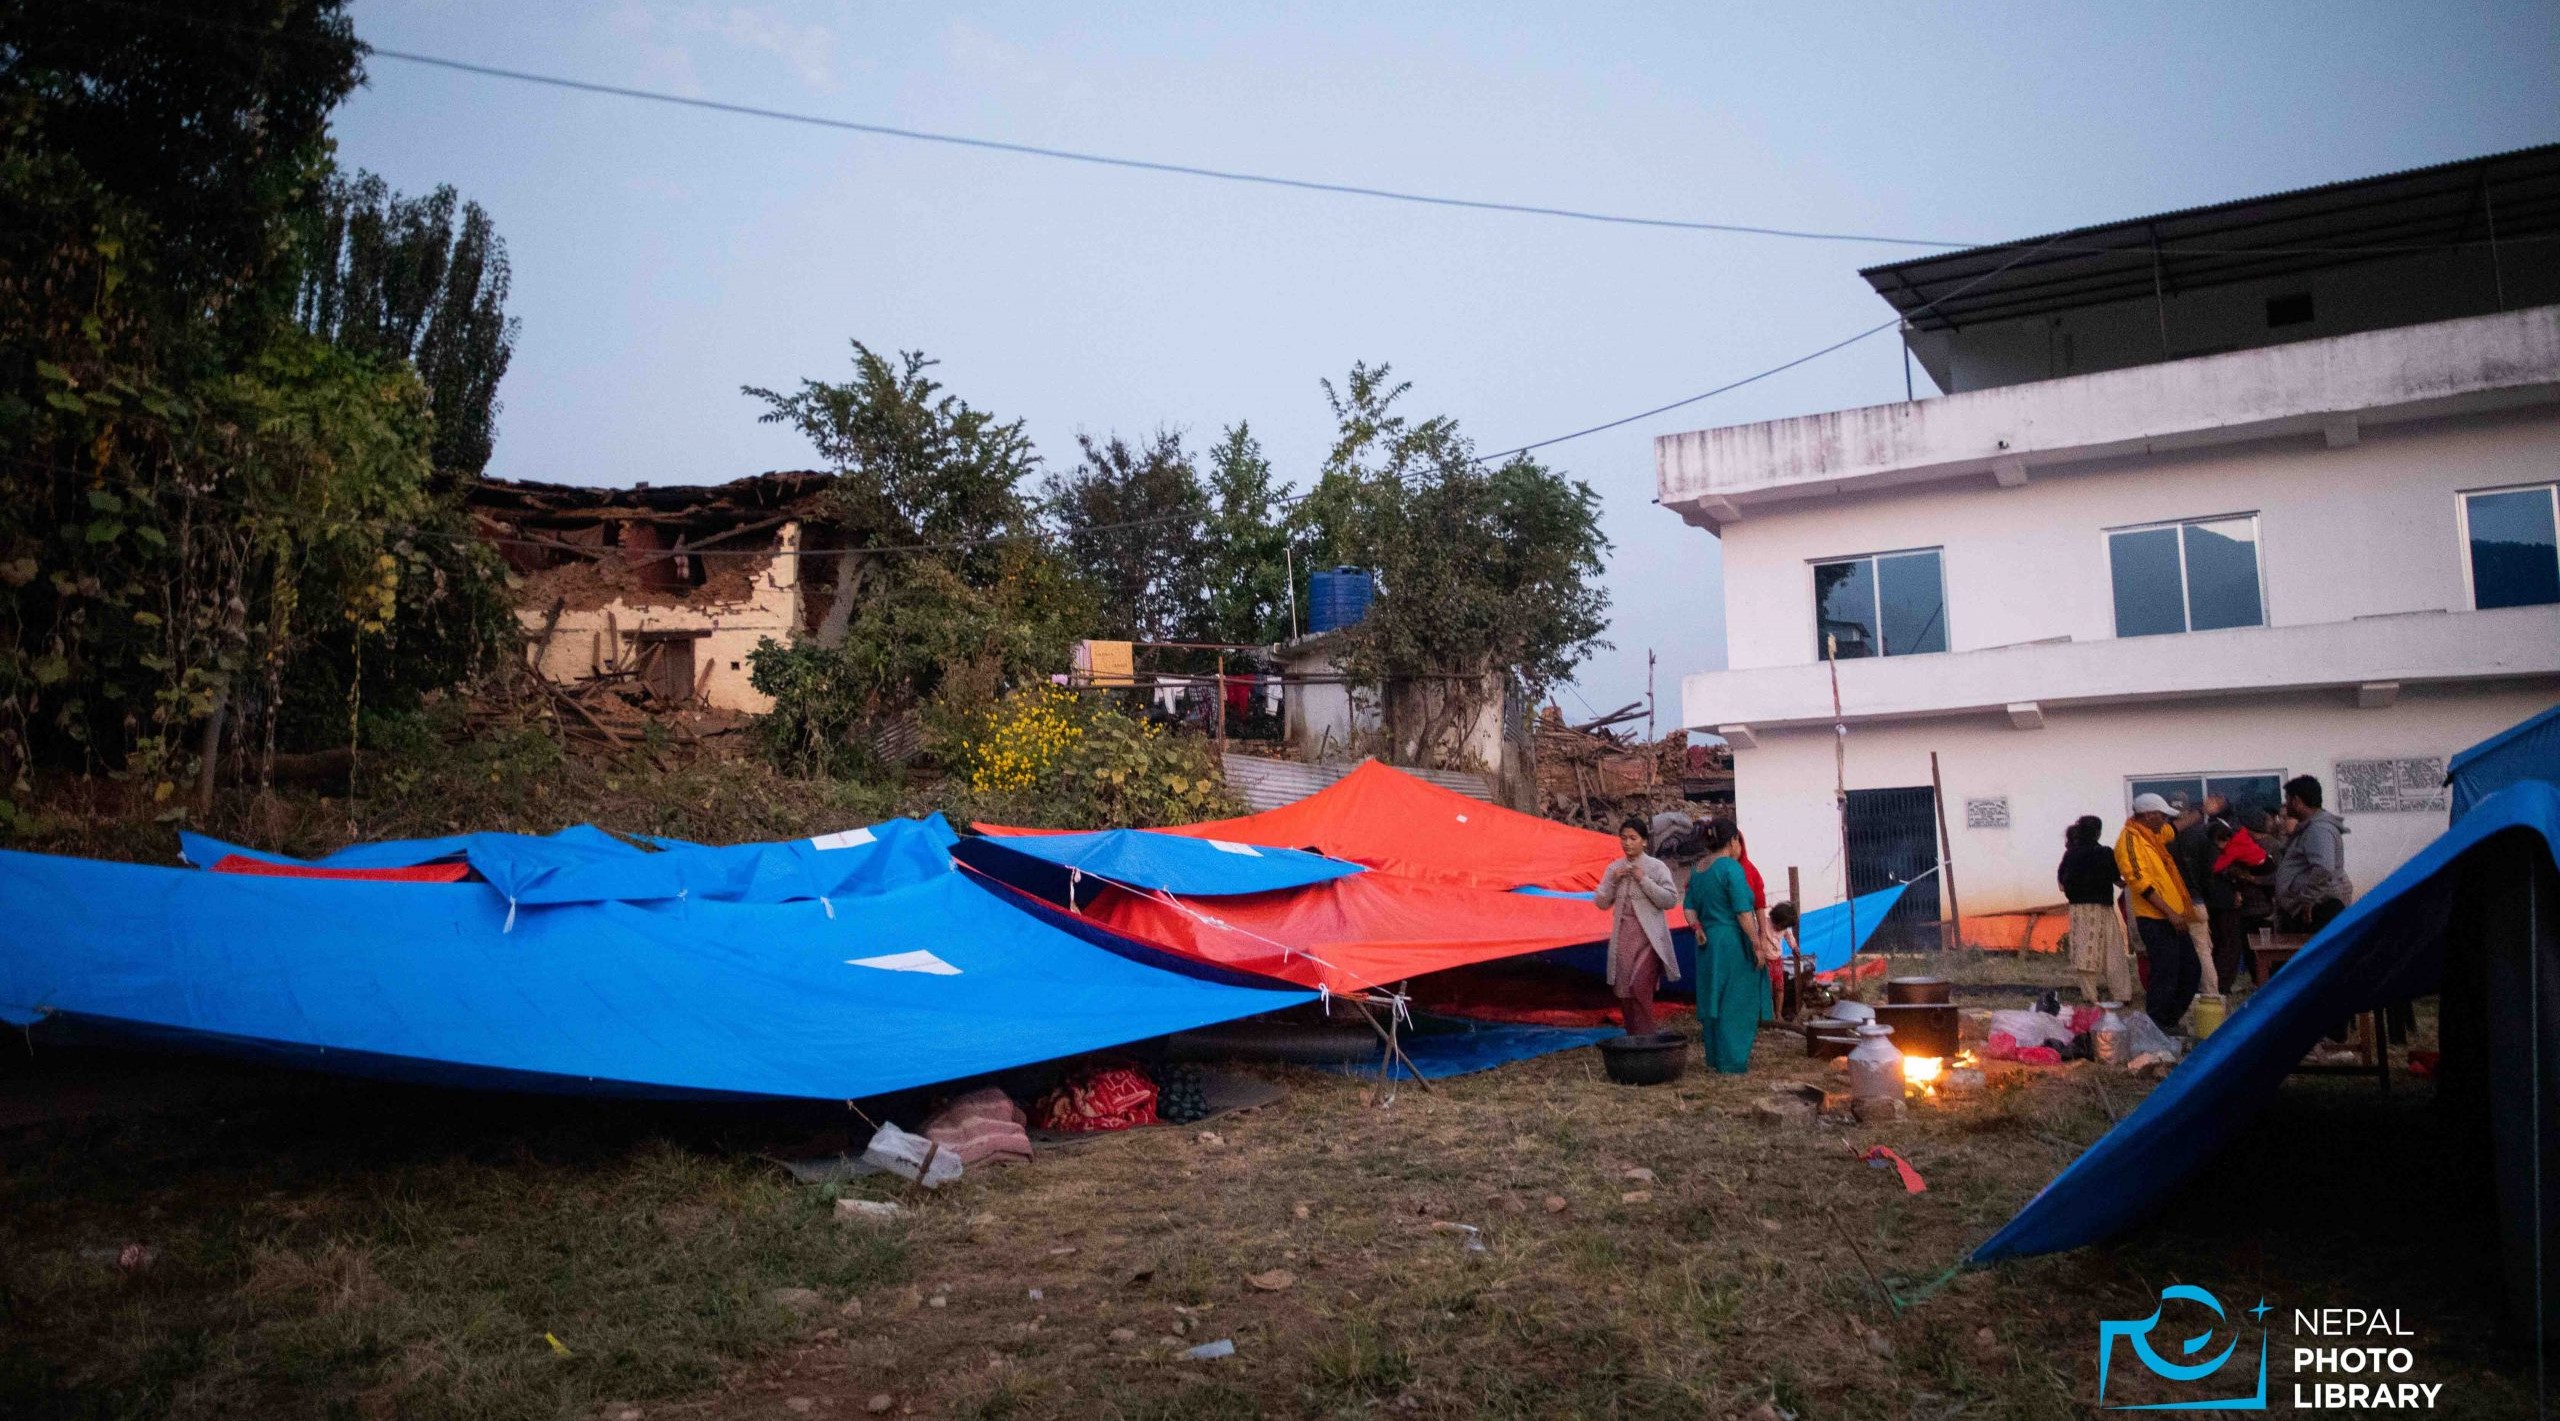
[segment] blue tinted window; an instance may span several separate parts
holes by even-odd
[[[2184,526],[2189,629],[2198,631],[2262,625],[2264,621],[2261,603],[2254,519],[2240,518]]]
[[[2158,528],[2112,534],[2109,541],[2117,636],[2130,637],[2187,631],[2178,529]]]
[[[1883,645],[1887,656],[1945,651],[1947,647],[1943,584],[1940,552],[1934,550],[1876,558]]]
[[[2556,529],[2553,489],[2541,488],[2467,495],[2467,519],[2475,607],[2482,609],[2560,603],[2560,529]]]
[[[1842,660],[1879,655],[1881,640],[1878,622],[1873,559],[1862,559],[1816,565],[1814,569],[1817,618],[1816,658],[1835,655]]]

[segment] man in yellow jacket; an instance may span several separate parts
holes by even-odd
[[[2187,926],[2194,910],[2194,899],[2169,853],[2171,807],[2160,795],[2145,793],[2134,798],[2133,813],[2116,840],[2115,853],[2148,969],[2144,1011],[2166,1033],[2175,1034],[2199,987],[2201,971]]]

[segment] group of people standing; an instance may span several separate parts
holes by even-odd
[[[2158,794],[2140,794],[2112,847],[2099,841],[2103,821],[2086,815],[2068,827],[2057,878],[2071,909],[2070,952],[2083,993],[2092,1001],[2133,1000],[2132,953],[2138,949],[2144,962],[2144,1010],[2164,1032],[2174,1032],[2198,994],[2218,994],[2254,971],[2246,938],[2260,927],[2315,933],[2351,903],[2355,889],[2345,871],[2344,822],[2323,807],[2322,785],[2306,774],[2285,783],[2283,807],[2238,820],[2224,796],[2208,794],[2198,806],[2174,806]]]
[[[1697,826],[1695,843],[1701,855],[1683,893],[1669,864],[1650,851],[1649,826],[1631,818],[1621,828],[1622,857],[1610,864],[1594,894],[1595,903],[1613,914],[1607,976],[1629,1035],[1654,1034],[1659,1028],[1652,999],[1659,985],[1681,979],[1667,916],[1675,904],[1685,912],[1697,935],[1695,1004],[1708,1068],[1728,1074],[1747,1070],[1753,1040],[1770,1007],[1771,967],[1782,958],[1786,935],[1794,929],[1787,904],[1769,910],[1764,882],[1749,862],[1741,834],[1729,819],[1709,819]]]

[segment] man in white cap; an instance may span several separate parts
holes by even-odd
[[[2132,814],[2117,838],[2115,852],[2147,968],[2145,1011],[2164,1033],[2175,1034],[2200,985],[2202,970],[2187,926],[2193,914],[2193,899],[2170,853],[2172,807],[2158,794],[2146,793],[2135,797]]]

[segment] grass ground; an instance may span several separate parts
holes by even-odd
[[[0,1414],[16,1417],[414,1416],[492,1418],[865,1416],[877,1395],[900,1417],[2056,1417],[2091,1414],[2098,1319],[2143,1317],[2172,1280],[2291,1307],[2392,1305],[2418,1330],[2416,1379],[2446,1383],[2438,1414],[2503,1418],[2530,1409],[2516,1357],[2500,1351],[2478,1212],[2452,1207],[2427,1093],[2305,1079],[2156,1224],[2116,1247],[1947,1276],[1950,1268],[2138,1097],[2143,1086],[2081,1068],[2019,1073],[1984,1097],[1873,1126],[1766,1126],[1747,1109],[1773,1079],[1838,1080],[1776,1033],[1763,1035],[1753,1074],[1637,1091],[1608,1084],[1587,1049],[1366,1103],[1367,1082],[1289,1069],[1284,1104],[1205,1127],[1107,1137],[967,1178],[886,1226],[836,1223],[824,1191],[792,1184],[760,1154],[843,1137],[839,1116],[500,1099],[246,1074],[157,1112],[143,1106],[0,1131]],[[1890,1143],[1927,1177],[1920,1196],[1851,1154]],[[0,1080],[0,1099],[44,1092],[42,1061]],[[1181,1348],[1232,1338],[1232,1359],[1186,1363]],[[127,1242],[156,1250],[146,1268],[117,1266]]]

